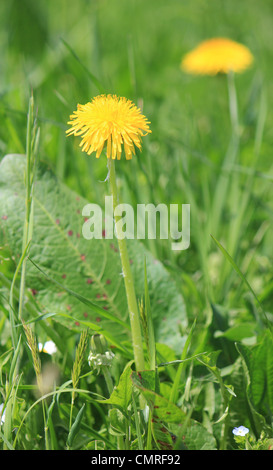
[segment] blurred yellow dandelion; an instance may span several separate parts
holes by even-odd
[[[82,136],[80,144],[83,151],[89,155],[95,151],[98,159],[104,147],[106,147],[107,158],[120,159],[122,152],[122,145],[124,148],[126,159],[131,159],[133,154],[135,154],[135,146],[141,149],[141,137],[151,132],[149,128],[147,119],[135,105],[133,102],[123,97],[107,94],[109,95],[100,95],[92,99],[92,101],[84,105],[78,104],[77,109],[70,117],[70,122],[71,128],[66,131],[68,135]]]
[[[181,68],[189,73],[207,75],[215,75],[218,73],[227,73],[231,71],[236,72],[241,72],[250,66],[253,61],[253,57],[249,49],[245,46],[227,38],[213,38],[202,42],[194,49],[185,55],[181,63]]]

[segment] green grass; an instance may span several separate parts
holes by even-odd
[[[1,69],[0,80],[0,220],[0,402],[5,406],[5,421],[0,427],[0,446],[4,449],[184,449],[266,449],[272,444],[273,384],[272,300],[273,296],[272,249],[272,169],[273,119],[269,108],[272,97],[272,2],[210,0],[190,2],[155,0],[47,1],[14,0],[0,4]],[[144,138],[142,153],[128,163],[124,158],[116,164],[117,182],[122,200],[135,206],[139,203],[189,203],[191,207],[191,244],[188,250],[175,253],[167,240],[145,240],[142,246],[128,242],[138,301],[141,305],[145,369],[140,376],[135,371],[125,293],[116,252],[102,241],[89,244],[66,236],[68,228],[79,232],[83,219],[75,213],[88,201],[104,205],[104,197],[108,192],[106,158],[95,159],[81,152],[77,138],[66,138],[67,121],[78,103],[85,103],[104,90],[128,98],[141,105],[151,124],[152,134]],[[253,66],[230,82],[226,76],[196,77],[184,74],[179,67],[183,55],[200,41],[212,36],[227,36],[248,46],[255,58]],[[109,347],[115,355],[111,363],[91,368],[88,359],[95,335],[103,335],[101,348]],[[36,350],[34,344],[51,340],[58,346],[54,356]],[[230,109],[237,100],[240,139],[235,138]],[[232,429],[242,424],[250,429],[247,439],[233,438]],[[52,385],[38,393],[36,383],[43,383],[44,374],[50,374]],[[109,310],[104,310],[102,288],[108,278],[113,282],[106,286]],[[143,399],[148,406],[149,414],[140,409]],[[86,280],[93,276],[95,282],[88,289]],[[13,154],[26,154],[26,168],[23,159]]]

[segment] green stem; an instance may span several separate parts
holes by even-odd
[[[141,433],[140,424],[137,407],[135,397],[134,390],[132,390],[132,402],[135,419],[136,432],[137,436],[138,444],[138,450],[144,450],[143,442]]]
[[[232,132],[230,143],[224,160],[222,166],[221,172],[219,176],[215,192],[213,212],[210,229],[212,233],[217,233],[219,237],[219,231],[221,228],[221,219],[223,210],[226,200],[227,193],[232,180],[231,175],[234,165],[236,161],[239,149],[239,126],[238,107],[236,90],[234,76],[234,72],[229,72],[227,75],[227,82],[228,94],[229,110]]]
[[[70,412],[69,425],[69,433],[70,431],[72,426],[73,410],[75,397],[75,393],[73,390],[71,398]]]
[[[31,136],[33,127],[33,113],[34,103],[33,96],[31,96],[29,102],[27,126],[26,151],[26,157],[27,161],[26,168],[26,207],[24,228],[22,248],[22,252],[24,252],[30,240],[31,214],[32,200],[31,193],[32,189],[31,180],[31,174],[32,170],[31,166],[32,152],[32,140]],[[22,266],[20,288],[20,294],[18,310],[18,318],[21,320],[24,303],[24,295],[25,287],[26,269],[27,257],[25,256],[22,262]]]
[[[113,386],[113,383],[111,375],[108,367],[106,366],[101,366],[102,374],[103,372],[104,377],[107,387],[109,393],[109,397],[112,393],[114,388]]]
[[[229,103],[230,118],[232,130],[232,140],[230,160],[227,164],[228,176],[226,184],[226,189],[224,196],[226,199],[227,191],[229,191],[229,209],[232,219],[232,223],[229,224],[229,228],[227,231],[227,244],[229,252],[232,257],[236,255],[236,251],[238,248],[238,243],[240,239],[240,232],[242,228],[242,222],[244,222],[246,204],[247,190],[242,194],[240,186],[241,182],[240,175],[233,171],[239,154],[240,134],[238,108],[237,94],[235,85],[234,72],[230,71],[227,76]],[[229,283],[227,281],[232,268],[229,264],[225,264],[221,273],[219,284],[228,288]]]
[[[234,73],[233,71],[230,71],[227,75],[228,90],[229,100],[229,104],[230,116],[233,134],[234,134],[237,138],[239,134],[239,126],[238,107],[237,96],[235,84]]]
[[[101,368],[107,387],[109,394],[110,397],[114,389],[112,378],[108,367],[106,366],[102,366]],[[124,450],[123,436],[117,436],[117,444],[118,450]]]
[[[145,368],[145,364],[142,339],[140,320],[134,285],[127,248],[126,239],[122,237],[124,235],[120,225],[118,222],[121,218],[121,216],[115,215],[115,210],[118,205],[118,194],[116,182],[115,167],[115,161],[111,159],[108,159],[109,178],[110,188],[113,199],[113,207],[115,219],[116,235],[118,239],[118,243],[123,274],[127,298],[131,326],[131,330],[135,362],[137,370],[142,370]]]
[[[44,399],[42,402],[43,419],[44,421],[45,442],[45,446],[46,450],[50,450],[50,445],[48,431],[48,426],[46,418],[46,404]]]

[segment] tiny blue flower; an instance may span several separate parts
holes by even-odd
[[[249,429],[243,426],[239,426],[241,427],[235,427],[232,432],[233,432],[234,435],[241,436],[245,436],[249,431]]]

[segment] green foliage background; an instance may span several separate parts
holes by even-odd
[[[68,380],[79,333],[74,322],[82,321],[92,330],[102,304],[90,308],[89,325],[85,316],[86,306],[64,288],[86,295],[85,285],[90,273],[81,260],[70,260],[66,234],[72,223],[74,234],[79,230],[81,216],[73,217],[79,205],[86,201],[104,204],[107,170],[104,157],[97,160],[82,153],[76,139],[64,136],[69,116],[79,103],[85,103],[102,90],[129,98],[140,105],[151,123],[152,134],[144,139],[142,153],[130,162],[121,160],[117,166],[118,181],[122,199],[134,206],[138,203],[191,203],[191,247],[177,254],[166,240],[146,240],[142,246],[132,244],[131,251],[139,298],[144,294],[143,252],[148,256],[147,274],[157,342],[157,361],[170,364],[161,368],[161,390],[157,395],[149,380],[145,387],[135,376],[120,375],[131,356],[129,335],[111,320],[98,325],[113,343],[125,347],[113,372],[114,383],[130,379],[148,400],[156,396],[160,419],[166,420],[166,409],[175,407],[169,430],[178,435],[177,424],[183,414],[196,421],[187,431],[186,446],[207,448],[234,447],[232,427],[245,424],[258,447],[272,437],[273,390],[272,337],[264,316],[272,323],[273,278],[272,273],[272,166],[273,122],[270,104],[272,100],[272,2],[268,0],[218,0],[186,2],[178,0],[78,0],[74,2],[66,0],[12,0],[0,2],[0,157],[2,161],[0,183],[1,299],[6,299],[21,248],[22,226],[24,214],[23,160],[15,154],[25,154],[27,113],[29,96],[33,92],[40,131],[39,159],[42,165],[37,176],[37,198],[51,216],[46,219],[38,208],[34,224],[36,232],[32,254],[35,262],[52,278],[63,286],[66,301],[60,301],[59,287],[29,265],[28,272],[28,315],[39,312],[53,315],[36,323],[37,336],[44,340],[50,337],[58,343],[60,353],[56,360],[62,371],[64,381]],[[256,59],[251,69],[235,77],[240,125],[240,146],[235,165],[226,174],[222,165],[232,141],[227,81],[225,76],[195,77],[181,73],[180,64],[183,55],[205,38],[225,36],[247,45]],[[81,431],[73,442],[74,448],[83,448],[101,437],[106,447],[111,448],[113,436],[124,431],[124,423],[116,411],[111,412],[112,433],[110,437],[102,430],[108,419],[97,403],[89,404],[82,420],[82,396],[73,414],[80,414]],[[101,242],[101,252],[106,257],[105,276],[116,280],[106,287],[116,309],[124,310],[125,303],[115,251]],[[54,407],[53,422],[58,423],[57,438],[52,431],[51,446],[65,447],[67,429],[64,424],[69,414],[69,398],[62,400],[58,394],[58,413]],[[0,300],[1,369],[7,374],[10,343],[7,300]],[[34,398],[24,387],[31,382],[33,373],[24,353],[23,360],[26,377],[18,404],[17,426]],[[41,417],[35,407],[26,420],[27,430],[19,444],[24,448],[30,447],[28,435],[40,435]],[[100,250],[76,239],[72,242],[81,256],[88,250],[92,265],[100,273]],[[228,183],[219,221],[215,222],[216,187],[224,176]],[[180,365],[178,382],[176,359],[180,359],[190,326],[196,321],[194,332],[182,359],[204,353],[204,357]],[[82,386],[107,396],[102,377],[82,378]],[[96,282],[88,292],[88,301],[96,303],[98,288]],[[162,441],[161,427],[153,424],[154,442]],[[212,240],[212,234],[231,255],[232,263]],[[55,223],[65,212],[65,221],[58,233]],[[60,313],[72,316],[72,324],[63,316],[57,327],[55,321]],[[1,394],[5,396],[4,373],[1,382]],[[64,267],[70,275],[65,281],[62,276]],[[126,315],[123,310],[118,318],[126,323]],[[168,405],[170,391],[176,402]],[[41,445],[39,438],[35,438],[35,449]],[[72,313],[66,307],[72,303],[75,308]]]

